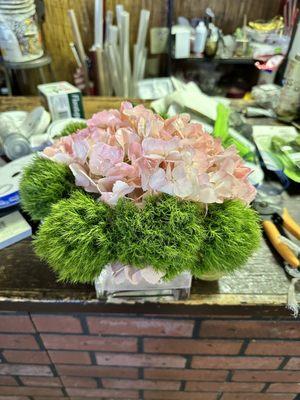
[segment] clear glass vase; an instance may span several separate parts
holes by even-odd
[[[184,299],[189,298],[192,279],[190,272],[183,272],[170,281],[164,281],[162,274],[156,273],[152,267],[147,267],[143,269],[137,269],[133,267],[119,263],[114,264],[109,264],[102,270],[100,274],[95,280],[95,287],[98,298],[105,298],[109,301],[113,301],[117,302],[122,300],[149,301],[155,301],[159,298],[173,299],[174,300]]]

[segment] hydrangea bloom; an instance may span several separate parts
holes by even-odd
[[[240,199],[249,204],[255,197],[255,189],[249,182],[247,178],[251,170],[245,166],[234,146],[224,149],[219,141],[204,131],[201,124],[191,123],[189,114],[181,114],[165,120],[142,105],[134,106],[128,102],[123,102],[119,110],[107,110],[96,113],[87,123],[88,127],[72,135],[58,139],[52,146],[45,149],[44,156],[59,163],[67,164],[74,175],[76,184],[89,192],[97,193],[102,201],[115,205],[120,197],[128,197],[139,203],[149,193],[166,193],[188,200],[197,201],[205,204],[214,203],[221,203],[228,199]]]

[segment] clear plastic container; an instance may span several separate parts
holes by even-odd
[[[98,298],[105,298],[109,301],[127,300],[142,301],[155,301],[159,298],[166,298],[176,300],[189,298],[192,279],[190,272],[183,272],[172,280],[168,281],[164,281],[161,279],[156,283],[152,283],[142,277],[137,282],[133,283],[132,279],[128,278],[130,274],[130,269],[136,270],[132,267],[123,266],[129,270],[129,274],[125,274],[121,280],[119,273],[116,275],[115,265],[108,264],[102,271],[95,281],[95,287]]]

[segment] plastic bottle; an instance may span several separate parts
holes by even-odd
[[[216,54],[218,45],[219,35],[219,31],[217,27],[212,23],[209,23],[209,31],[207,40],[205,46],[205,52],[206,56],[211,57],[212,57]]]
[[[196,28],[196,32],[195,39],[194,43],[193,50],[195,53],[203,53],[205,46],[207,35],[207,29],[203,21],[200,21]]]

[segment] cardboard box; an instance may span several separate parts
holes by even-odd
[[[74,86],[67,82],[64,81],[60,82],[56,82],[45,84],[38,85],[38,90],[43,99],[44,106],[50,111],[53,122],[55,120],[69,118],[73,117],[76,118],[84,118],[84,111],[83,107],[82,94],[80,90]]]

